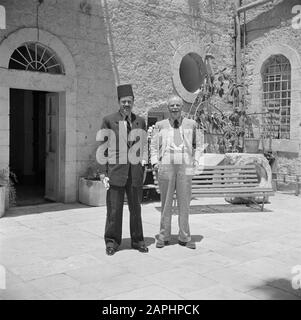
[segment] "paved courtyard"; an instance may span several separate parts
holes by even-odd
[[[150,251],[146,255],[130,249],[128,209],[124,210],[124,219],[123,242],[119,252],[110,257],[106,255],[103,237],[106,209],[102,208],[87,207],[79,204],[66,205],[62,204],[51,204],[11,209],[0,221],[0,262],[6,269],[6,290],[0,290],[0,299],[106,299],[111,300],[128,299],[132,300],[173,299],[301,299],[301,289],[293,290],[291,283],[293,278],[301,275],[292,273],[292,267],[301,264],[301,219],[300,215],[301,197],[279,193],[271,198],[271,203],[265,205],[265,212],[260,212],[257,208],[229,204],[222,199],[198,199],[192,201],[190,219],[191,233],[197,245],[196,251],[177,245],[177,216],[173,216],[173,242],[162,249],[155,248],[155,237],[157,236],[160,217],[160,202],[143,204],[143,221],[145,238]]]

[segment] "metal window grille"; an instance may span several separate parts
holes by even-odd
[[[64,69],[62,64],[59,60],[57,56],[52,50],[45,46],[39,43],[31,42],[30,43],[26,43],[14,51],[10,59],[9,68],[12,69],[31,71],[41,72],[55,74],[64,74]]]
[[[291,66],[289,61],[284,55],[272,55],[264,65],[262,74],[263,84],[263,112],[265,113],[263,121],[264,124],[263,129],[265,135],[273,138],[274,139],[290,139],[290,120],[291,98]]]

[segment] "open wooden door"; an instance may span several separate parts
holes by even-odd
[[[47,93],[46,96],[46,166],[45,189],[45,198],[53,201],[57,201],[58,193],[58,151],[59,145],[58,141],[59,119],[59,93]]]

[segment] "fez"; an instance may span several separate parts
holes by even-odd
[[[133,90],[132,89],[132,85],[130,84],[124,84],[126,85],[121,85],[117,87],[118,100],[123,97],[130,96],[132,96],[134,98]]]

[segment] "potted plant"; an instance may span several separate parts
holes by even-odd
[[[106,205],[106,190],[102,182],[99,177],[100,174],[99,165],[96,163],[87,168],[85,176],[79,178],[79,202],[91,206],[95,206],[97,207]]]
[[[5,211],[9,206],[11,207],[16,205],[16,191],[15,186],[14,186],[17,181],[16,175],[8,169],[4,169],[0,170],[0,217],[4,216]]]
[[[209,145],[207,151],[215,153],[223,153],[242,152],[242,145],[241,141],[244,133],[241,126],[240,127],[238,123],[239,117],[238,119],[236,113],[223,112],[220,110],[217,112],[206,113],[204,110],[200,110],[195,119],[198,124],[203,131],[205,135],[206,141]]]
[[[230,153],[243,151],[243,141],[244,133],[240,105],[243,98],[242,85],[234,82],[231,71],[225,68],[213,74],[210,67],[205,76],[204,82],[201,86],[195,100],[192,104],[188,113],[188,117],[194,118],[204,132],[205,137],[205,141],[208,145],[206,152],[215,153]],[[232,106],[232,111],[228,112],[223,111],[225,105]]]
[[[240,135],[243,141],[242,146],[242,151],[249,153],[259,153],[260,135],[260,123],[256,113],[252,113],[248,114],[245,109],[240,107],[240,106],[244,104],[244,99],[243,86],[234,82],[233,79],[230,79],[229,92],[230,99],[229,102],[233,104],[234,111],[233,113],[234,121],[241,130]],[[255,130],[257,134],[255,135]]]

